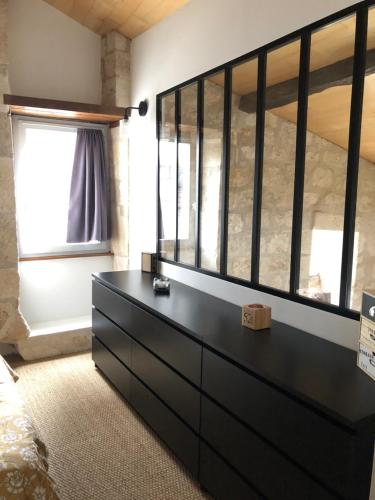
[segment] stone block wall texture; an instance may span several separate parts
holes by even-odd
[[[8,70],[8,0],[0,0],[0,341],[12,343],[28,337],[29,332],[28,328],[19,310],[19,288],[18,257],[14,176],[12,139],[10,118],[8,116],[8,107],[3,105],[3,94],[9,93]]]
[[[111,250],[114,254],[114,270],[128,269],[129,253],[128,235],[129,223],[128,215],[129,211],[129,140],[126,124],[122,120],[119,127],[109,128],[108,141],[108,150],[110,176],[112,233]],[[102,78],[102,104],[125,107],[130,105],[130,40],[113,31],[102,37],[102,52],[101,56]]]
[[[296,125],[267,110],[265,118],[265,136],[264,145],[260,279],[261,283],[282,290],[289,290],[295,157]],[[300,288],[307,288],[309,284],[313,230],[324,230],[336,233],[342,237],[346,182],[347,154],[346,150],[308,131],[306,150],[306,172],[305,179]],[[251,242],[256,116],[239,110],[239,98],[233,94],[232,110],[231,149],[228,224],[228,274],[249,280],[251,267]],[[205,108],[203,154],[201,222],[202,266],[214,270],[218,269],[220,256],[220,205],[222,157],[221,152],[222,144],[220,135],[222,128],[223,88],[211,82],[205,82]],[[359,310],[362,288],[374,288],[375,264],[375,165],[360,157],[358,196],[356,224],[356,245],[352,292],[352,308]],[[190,248],[184,247],[185,258],[188,253],[190,261],[194,253],[194,240],[191,240]],[[341,253],[336,259],[341,262]]]

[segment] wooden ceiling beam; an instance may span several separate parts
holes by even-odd
[[[64,119],[86,121],[100,123],[111,123],[120,121],[124,118],[125,108],[120,107],[65,101],[19,96],[5,94],[3,100],[4,104],[9,105],[12,114],[40,117]]]
[[[337,62],[314,71],[310,73],[309,82],[309,95],[321,92],[329,88],[339,86],[351,85],[353,72],[353,56]],[[284,106],[292,103],[298,101],[298,78],[291,79],[271,86],[266,89],[266,97],[265,108],[268,110]],[[240,97],[239,109],[248,113],[255,113],[256,109],[257,96],[257,92],[255,91]],[[366,76],[375,73],[375,48],[367,52]]]

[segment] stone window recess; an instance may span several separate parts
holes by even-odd
[[[19,310],[19,284],[17,238],[16,229],[15,196],[12,142],[10,120],[7,115],[7,107],[0,104],[0,284],[0,341],[12,343],[27,337],[29,333],[28,328]],[[0,0],[0,31],[2,39],[0,43],[0,103],[3,103],[3,94],[9,93],[8,70],[7,32],[8,26],[8,0]]]

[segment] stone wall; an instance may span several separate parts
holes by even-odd
[[[108,138],[111,197],[111,209],[112,230],[111,249],[114,254],[114,270],[128,269],[129,250],[128,237],[129,222],[128,218],[129,184],[129,140],[126,124],[122,120],[119,126],[110,128]],[[130,105],[130,41],[114,31],[102,37],[102,104],[125,107]]]
[[[11,125],[7,107],[3,105],[3,93],[9,93],[8,72],[8,35],[7,31],[8,25],[8,0],[0,0],[0,340],[6,342],[12,342],[28,337],[28,328],[19,311],[19,289],[18,256],[16,225],[15,195]]]
[[[231,148],[228,211],[228,238],[227,261],[227,271],[229,275],[249,280],[251,271],[252,226],[253,204],[254,165],[255,155],[255,133],[256,115],[242,112],[238,109],[239,98],[233,94],[232,99],[231,124]]]

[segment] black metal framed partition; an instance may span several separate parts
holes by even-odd
[[[359,286],[368,286],[369,271],[364,269],[365,251],[370,242],[365,233],[368,219],[373,213],[369,199],[375,191],[375,177],[371,183],[373,158],[370,139],[363,124],[371,94],[365,80],[375,72],[375,0],[356,4],[165,91],[157,95],[158,183],[158,250],[159,260],[351,318],[358,319]],[[325,271],[330,293],[324,292],[320,280]],[[359,186],[366,186],[365,195],[359,192]]]

